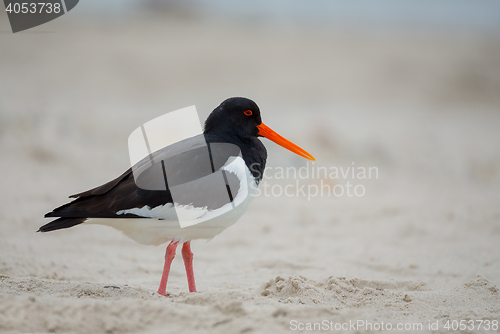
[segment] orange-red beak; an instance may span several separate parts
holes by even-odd
[[[293,143],[281,136],[274,131],[263,123],[262,123],[256,127],[259,129],[258,135],[262,136],[289,150],[307,159],[315,161],[317,160],[314,157],[306,151]]]

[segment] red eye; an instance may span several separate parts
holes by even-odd
[[[244,114],[247,116],[250,116],[254,113],[250,110],[246,110],[245,112],[244,110]]]

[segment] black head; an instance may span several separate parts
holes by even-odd
[[[239,137],[243,139],[254,137],[257,137],[259,130],[257,126],[261,124],[262,122],[259,108],[255,102],[249,99],[241,97],[233,97],[225,100],[216,108],[212,112],[206,120],[204,132],[206,134],[217,134],[219,135],[228,134]]]
[[[259,108],[256,103],[249,99],[240,97],[233,97],[224,101],[210,114],[205,123],[204,135],[214,135],[220,139],[224,139],[232,143],[248,143],[260,146],[265,153],[265,148],[256,137],[264,137],[293,152],[309,160],[315,160],[313,156],[304,150],[278,134],[262,122]]]

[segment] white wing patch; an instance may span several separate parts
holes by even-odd
[[[137,215],[138,216],[146,218],[174,219],[176,219],[174,207],[173,207],[172,203],[166,203],[168,204],[158,206],[152,209],[147,205],[141,208],[134,208],[125,210],[121,210],[115,213],[118,215],[127,214],[129,213]]]

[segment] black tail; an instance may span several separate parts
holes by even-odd
[[[47,232],[56,230],[61,229],[69,228],[82,223],[88,218],[59,218],[55,220],[39,228],[40,229],[36,232]]]

